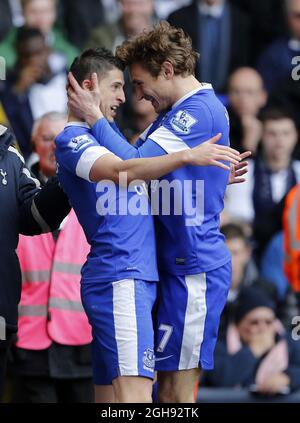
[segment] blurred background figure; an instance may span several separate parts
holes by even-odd
[[[98,27],[93,31],[89,41],[87,43],[87,47],[95,48],[100,47],[104,47],[114,52],[116,47],[121,44],[125,39],[138,34],[152,25],[155,21],[154,5],[153,0],[119,0],[118,2],[120,9],[120,19],[114,23],[105,24]]]
[[[125,40],[130,37],[138,34],[144,30],[152,26],[157,20],[155,13],[153,0],[118,0],[118,4],[120,9],[120,18],[114,23],[105,24],[98,27],[94,30],[87,44],[87,47],[95,48],[100,47],[104,47],[112,51]],[[137,132],[135,120],[135,107],[141,107],[134,103],[132,90],[127,72],[125,72],[125,85],[124,90],[126,98],[126,102],[119,110],[118,115],[116,120],[121,131],[130,138]]]
[[[194,48],[200,53],[200,57],[196,71],[196,76],[200,81],[207,82],[211,82],[216,92],[221,93],[225,92],[228,75],[235,69],[249,64],[249,55],[251,50],[250,41],[250,20],[246,14],[227,0],[194,0],[192,4],[174,12],[167,18],[171,25],[182,27],[185,32],[189,34],[192,40]]]
[[[262,124],[258,117],[260,112],[267,102],[267,94],[264,88],[262,79],[260,75],[255,69],[248,67],[239,68],[230,75],[228,86],[228,109],[230,120],[230,134],[231,146],[240,151],[251,151],[253,156],[255,156],[259,142],[262,135]]]
[[[55,24],[57,17],[57,0],[21,0],[22,12],[24,19],[24,23],[27,27],[39,29],[41,31],[45,38],[47,46],[51,49],[51,53],[48,58],[50,68],[55,72],[60,71],[70,66],[73,60],[78,53],[77,49],[68,42],[63,33]],[[0,56],[5,57],[7,69],[9,69],[13,67],[17,59],[17,53],[15,49],[15,45],[17,36],[17,28],[13,26],[0,45]]]
[[[66,79],[66,71],[55,72],[50,68],[48,59],[49,59],[50,50],[46,44],[44,36],[38,29],[23,27],[17,30],[16,37],[16,43],[17,61],[13,70],[8,74],[7,81],[0,86],[0,99],[11,126],[16,136],[21,151],[26,159],[27,159],[32,150],[30,140],[33,121],[42,116],[43,114],[53,110],[60,112],[66,111],[67,100],[65,91]]]
[[[284,207],[283,220],[284,251],[285,252],[284,265],[285,274],[289,282],[297,297],[298,309],[298,314],[300,314],[300,268],[299,270],[300,262],[300,233],[299,229],[300,219],[300,183],[290,190],[286,198]]]
[[[287,328],[290,329],[292,317],[297,313],[297,307],[295,298],[286,282],[284,292],[279,289],[276,279],[266,278],[262,275],[253,258],[253,249],[251,243],[250,237],[246,235],[243,227],[237,224],[228,224],[223,226],[221,230],[226,239],[226,243],[232,257],[232,284],[228,296],[227,303],[221,316],[221,321],[219,335],[219,340],[224,338],[229,325],[233,318],[240,294],[244,288],[252,286],[258,288],[263,291],[268,298],[273,301],[276,314]],[[283,269],[283,259],[278,264],[277,269],[280,265]]]
[[[79,49],[83,49],[93,30],[96,26],[106,23],[106,18],[105,9],[101,0],[60,0],[61,8],[61,20],[65,26],[69,41]],[[115,3],[111,0],[112,3]]]
[[[91,330],[81,304],[80,295],[80,271],[89,251],[89,247],[75,214],[72,210],[57,231],[32,237],[20,236],[17,252],[19,257],[22,274],[22,290],[19,315],[17,341],[12,350],[13,364],[12,368],[13,380],[13,401],[27,403],[68,403],[93,402],[93,389],[90,352]],[[43,185],[56,171],[56,163],[54,153],[55,146],[54,139],[63,129],[67,120],[65,115],[53,112],[45,115],[34,123],[32,138],[39,160],[31,169]]]
[[[174,11],[178,9],[188,5],[192,3],[192,0],[154,0],[155,4],[155,10],[157,15],[159,19],[165,19]]]
[[[300,55],[300,0],[286,0],[282,3],[285,3],[288,29],[288,35],[273,41],[269,47],[263,52],[258,62],[257,67],[263,78],[266,89],[271,93],[280,84],[286,80],[291,78],[292,69],[293,67],[292,58]]]
[[[286,15],[285,0],[266,0],[262,1],[252,0],[230,0],[231,3],[235,5],[247,14],[251,22],[251,42],[252,48],[250,52],[250,60],[249,65],[254,66],[257,62],[257,60],[260,55],[270,44],[274,40],[287,34],[286,21],[285,17]]]
[[[260,254],[275,233],[282,228],[281,220],[284,197],[293,186],[300,181],[300,161],[292,159],[292,154],[298,139],[298,134],[293,117],[283,110],[271,109],[265,111],[262,117],[262,130],[261,151],[254,160],[249,160],[249,171],[246,177],[246,183],[228,187],[226,195],[226,202],[225,209],[227,214],[231,219],[247,223],[253,226],[254,237]]]
[[[275,306],[271,299],[267,297],[265,293],[256,287],[247,287],[241,293],[234,314],[234,320],[228,327],[225,340],[217,343],[215,355],[215,370],[206,374],[206,384],[216,387],[250,388],[259,394],[268,396],[280,393],[285,394],[300,389],[300,343],[294,340],[283,328],[281,323],[276,317]]]
[[[132,102],[132,114],[126,122],[126,126],[123,131],[124,135],[129,139],[133,145],[137,140],[141,134],[155,119],[157,115],[150,101],[143,100],[138,101],[133,95]]]

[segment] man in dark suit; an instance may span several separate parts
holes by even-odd
[[[4,39],[12,25],[12,19],[10,7],[9,2],[8,0],[2,0],[0,3],[0,14],[1,18],[0,35],[0,41]]]
[[[194,48],[200,53],[200,59],[198,63],[196,71],[198,79],[211,82],[217,92],[224,92],[228,75],[238,67],[247,65],[249,63],[250,45],[250,22],[248,16],[234,6],[229,4],[227,0],[194,0],[192,4],[182,8],[172,13],[168,19],[171,25],[183,28],[185,32],[189,34],[192,39]]]

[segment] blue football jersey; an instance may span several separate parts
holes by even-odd
[[[222,266],[230,260],[230,254],[226,246],[224,238],[219,229],[220,223],[219,217],[224,205],[224,194],[228,182],[229,172],[214,166],[199,167],[191,166],[185,166],[163,177],[151,186],[152,204],[157,208],[152,212],[157,215],[157,243],[159,268],[170,273],[180,275],[207,272]],[[205,141],[220,132],[222,136],[218,143],[224,145],[229,145],[229,120],[227,111],[217,98],[210,84],[205,84],[189,93],[174,104],[171,110],[160,114],[156,120],[142,135],[136,146],[130,145],[114,132],[104,119],[100,119],[92,128],[92,132],[97,139],[101,139],[101,144],[123,159],[127,159],[135,157],[152,157],[192,148]]]
[[[110,181],[101,181],[95,184],[89,180],[90,170],[96,160],[105,154],[113,154],[97,142],[87,124],[75,122],[67,125],[64,130],[56,139],[56,156],[58,167],[58,177],[63,188],[67,194],[81,224],[83,228],[88,242],[92,247],[82,271],[83,282],[105,282],[116,281],[129,278],[153,281],[158,281],[154,227],[153,220],[149,208],[149,200],[147,191],[138,186],[130,189],[122,188]],[[136,214],[128,212],[128,208],[135,210],[132,204],[137,202],[143,204],[142,213]]]

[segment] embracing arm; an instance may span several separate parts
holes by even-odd
[[[210,156],[210,146],[217,142],[221,135],[220,133],[206,143],[194,148],[158,157],[150,158],[131,159],[123,161],[114,155],[110,154],[106,154],[100,157],[96,160],[91,168],[89,176],[91,181],[96,182],[105,179],[111,180],[122,185],[126,185],[134,180],[144,180],[148,181],[152,179],[156,179],[175,170],[180,167],[187,165],[191,165],[198,166],[211,160],[214,165],[214,158]],[[221,167],[227,169],[229,167],[220,162]],[[231,160],[237,164],[239,160],[231,158]]]

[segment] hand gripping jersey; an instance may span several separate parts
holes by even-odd
[[[89,180],[89,173],[92,166],[99,157],[110,152],[99,144],[92,134],[87,124],[76,122],[68,124],[64,130],[56,139],[56,155],[58,166],[58,177],[63,188],[67,194],[81,224],[91,248],[87,261],[82,270],[82,282],[110,282],[130,278],[148,281],[158,281],[153,220],[150,213],[147,192],[139,187],[139,189],[133,188],[129,190],[122,188],[109,181],[94,183]],[[134,204],[139,201],[143,204],[144,212],[138,215],[128,212],[130,203]]]
[[[152,185],[151,192],[153,211],[157,215],[157,243],[159,268],[172,274],[179,275],[195,274],[212,270],[222,266],[230,260],[230,255],[225,244],[223,235],[219,232],[219,215],[223,208],[223,200],[228,180],[229,172],[214,166],[201,167],[187,166],[168,174]],[[218,143],[224,145],[229,145],[229,121],[227,111],[215,95],[211,85],[203,85],[182,98],[174,104],[171,110],[160,114],[156,120],[142,135],[135,146],[130,145],[111,128],[104,118],[97,121],[91,130],[97,139],[101,139],[101,144],[123,159],[138,157],[152,157],[192,148],[221,132],[222,136]]]

